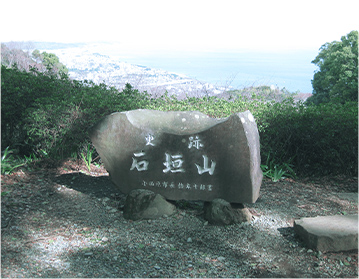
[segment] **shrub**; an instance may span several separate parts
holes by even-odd
[[[278,170],[283,169],[293,176],[295,171],[300,175],[315,175],[342,174],[357,175],[358,161],[358,102],[348,102],[344,104],[324,104],[317,106],[306,106],[301,103],[295,103],[292,98],[286,98],[280,102],[266,101],[254,95],[249,99],[239,97],[229,101],[215,97],[191,98],[180,100],[166,94],[159,98],[151,98],[146,92],[142,93],[135,89],[129,84],[121,91],[103,84],[97,85],[90,81],[81,81],[71,80],[65,76],[61,78],[33,71],[29,73],[2,66],[2,89],[1,118],[2,146],[9,146],[21,155],[41,157],[45,155],[54,159],[64,158],[77,154],[79,159],[89,143],[88,128],[105,116],[114,112],[143,108],[167,111],[199,111],[213,117],[226,117],[234,113],[250,110],[256,119],[260,137],[262,163],[267,161],[268,157],[272,163],[263,166],[268,175],[283,176]],[[277,170],[271,170],[271,165],[277,166]]]
[[[12,171],[21,166],[26,165],[15,157],[13,156],[11,156],[12,150],[9,150],[9,145],[3,152],[2,150],[1,159],[1,174],[11,174]]]
[[[242,98],[228,101],[214,97],[192,98],[181,100],[166,95],[150,104],[147,108],[165,110],[197,110],[213,117],[227,117],[233,113],[250,110],[256,119],[260,137],[261,153],[261,162],[266,162],[269,155],[276,166],[291,166],[300,175],[321,175],[336,174],[357,175],[358,161],[358,109],[357,102],[348,102],[344,104],[325,104],[318,106],[306,106],[301,102],[295,103],[293,98],[289,97],[280,102],[266,102],[254,95],[249,101]],[[291,174],[295,172],[290,168]],[[266,170],[275,171],[270,169]]]
[[[358,107],[356,102],[350,102],[343,104],[323,104],[317,107],[313,106],[306,107],[302,104],[295,105],[288,102],[276,103],[257,121],[260,122],[266,121],[265,130],[260,131],[262,154],[268,154],[271,152],[276,162],[287,162],[291,161],[299,174],[323,175],[336,174],[357,175],[358,159]]]
[[[87,132],[88,128],[104,116],[116,111],[135,109],[145,105],[147,99],[146,94],[141,94],[129,85],[121,92],[103,84],[97,85],[90,81],[81,82],[64,77],[58,78],[41,73],[34,70],[30,73],[2,66],[1,72],[2,76],[2,96],[1,111],[2,121],[1,126],[3,146],[11,146],[19,151],[23,155],[36,154],[40,156],[45,152],[52,158],[64,158],[76,152],[87,144],[88,138]]]

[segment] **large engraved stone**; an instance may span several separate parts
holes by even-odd
[[[199,112],[165,112],[149,110],[136,110],[124,112],[114,113],[104,118],[90,130],[91,139],[114,183],[122,192],[126,194],[135,189],[148,189],[162,195],[166,198],[172,200],[196,200],[211,201],[217,198],[221,198],[232,203],[253,203],[258,199],[262,176],[260,165],[259,137],[256,123],[250,112],[238,113],[226,118],[219,119],[211,118]]]

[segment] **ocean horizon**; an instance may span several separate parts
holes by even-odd
[[[310,50],[283,50],[273,51],[255,50],[207,51],[184,51],[165,49],[160,50],[122,47],[124,45],[117,43],[97,42],[95,43],[65,44],[49,43],[53,45],[52,49],[59,49],[55,46],[60,46],[61,49],[79,48],[86,52],[109,56],[112,60],[163,70],[180,75],[184,75],[204,83],[210,83],[219,87],[226,87],[230,89],[242,89],[247,87],[265,85],[269,86],[273,85],[280,89],[286,88],[289,92],[310,93],[313,91],[311,81],[317,67],[310,62],[318,55],[318,51]]]
[[[240,89],[252,86],[268,85],[269,86],[273,85],[281,89],[284,88],[291,92],[310,93],[313,91],[311,81],[317,67],[310,62],[317,56],[318,52],[310,50],[268,52],[260,51],[225,51],[209,52],[205,51],[201,52],[197,51],[150,51],[143,53],[137,52],[129,53],[118,51],[113,48],[102,48],[99,46],[97,52],[103,55],[107,55],[114,59],[133,64],[159,69],[178,74],[185,75],[203,82],[207,82],[219,86],[230,86],[234,89]]]

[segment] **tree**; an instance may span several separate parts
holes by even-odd
[[[315,72],[312,82],[313,90],[313,96],[308,99],[307,103],[317,104],[321,103],[336,102],[343,103],[347,101],[358,101],[358,31],[352,31],[346,36],[342,36],[340,41],[335,41],[322,45],[319,53],[312,63],[318,66],[319,70]]]
[[[41,56],[41,54],[39,50],[37,49],[35,49],[32,53],[32,57],[37,61],[35,62],[40,63],[42,61]]]
[[[1,43],[1,64],[7,67],[12,67],[16,68],[20,70],[30,71],[34,69],[37,71],[51,75],[54,75],[59,77],[63,76],[67,76],[68,70],[65,65],[61,63],[56,55],[52,53],[48,53],[44,52],[40,53],[40,50],[35,49],[30,56],[29,49],[25,52],[20,48],[24,48],[28,49],[32,48],[31,42],[28,43],[16,42],[5,43]]]
[[[21,48],[17,48],[21,46],[21,43],[11,42],[7,44],[2,43],[1,46],[1,64],[10,67],[16,66],[17,69],[28,71],[33,62],[28,52],[24,52]]]
[[[32,52],[33,59],[34,58],[38,63],[42,63],[46,68],[48,73],[59,75],[68,73],[68,70],[65,65],[64,65],[60,62],[58,57],[55,54],[51,53],[44,52],[40,53],[40,51],[36,49]]]

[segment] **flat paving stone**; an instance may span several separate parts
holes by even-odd
[[[312,218],[302,218],[294,221],[294,232],[304,241],[308,248],[315,249],[324,252],[333,252],[346,251],[358,249],[358,215],[336,215],[332,216],[319,216]]]

